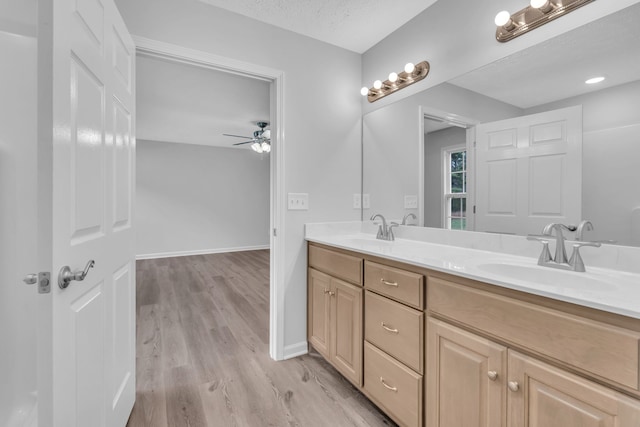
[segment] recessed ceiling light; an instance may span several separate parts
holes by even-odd
[[[605,77],[593,77],[595,78],[591,78],[585,81],[586,84],[595,84],[603,81],[604,79],[605,81]]]

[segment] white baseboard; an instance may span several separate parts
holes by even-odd
[[[308,353],[308,344],[307,340],[302,342],[298,343],[286,346],[285,345],[283,358],[284,360],[293,358],[298,356],[303,355]]]
[[[210,254],[234,252],[259,250],[270,249],[270,245],[259,245],[257,246],[238,247],[230,248],[226,248],[206,249],[186,251],[167,252],[144,254],[140,254],[136,255],[136,260],[154,259],[161,258],[175,257]]]

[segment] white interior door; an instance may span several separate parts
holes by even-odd
[[[52,7],[52,108],[53,130],[52,324],[52,414],[54,426],[125,426],[135,399],[135,265],[132,215],[134,196],[135,141],[134,136],[135,112],[135,46],[112,0],[54,0]],[[91,259],[96,262],[83,281],[71,281],[68,289],[58,287],[58,271],[68,265],[72,271],[82,271]]]
[[[476,131],[477,138],[476,155],[476,231],[482,231],[517,234],[539,234],[547,223],[577,224],[581,220],[582,178],[582,106],[567,108],[478,125]]]

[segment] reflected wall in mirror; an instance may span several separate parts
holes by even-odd
[[[585,240],[612,240],[624,245],[640,246],[640,79],[640,3],[452,80],[367,114],[363,118],[363,194],[369,194],[371,208],[363,210],[363,219],[379,212],[396,222],[411,212],[418,215],[418,224],[433,227],[462,228],[470,230],[526,234],[530,229],[486,229],[475,223],[474,206],[486,208],[489,192],[477,174],[477,154],[473,146],[479,129],[488,123],[576,106],[582,109],[580,193],[575,206],[570,206],[571,193],[557,192],[566,211],[573,207],[580,217],[572,218],[571,222],[587,219],[593,222],[595,230],[586,232]],[[526,215],[530,215],[539,189],[524,200]],[[585,79],[604,75],[605,81],[594,85],[585,85]],[[564,161],[548,163],[546,171],[566,167]],[[523,188],[504,179],[503,193],[512,183],[517,194],[523,194]],[[544,213],[550,221],[559,215],[552,210]],[[418,209],[411,207],[412,197],[418,197]],[[546,202],[537,204],[544,212],[547,206]],[[465,164],[460,163],[463,151]]]

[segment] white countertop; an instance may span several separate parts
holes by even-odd
[[[336,223],[335,225],[327,224],[306,224],[305,240],[326,245],[380,257],[488,283],[503,287],[640,319],[640,274],[586,265],[588,271],[584,273],[560,270],[537,265],[537,257],[512,255],[505,253],[437,243],[400,237],[391,242],[376,239],[373,232],[362,232],[371,230],[371,226],[357,226],[351,223]]]

